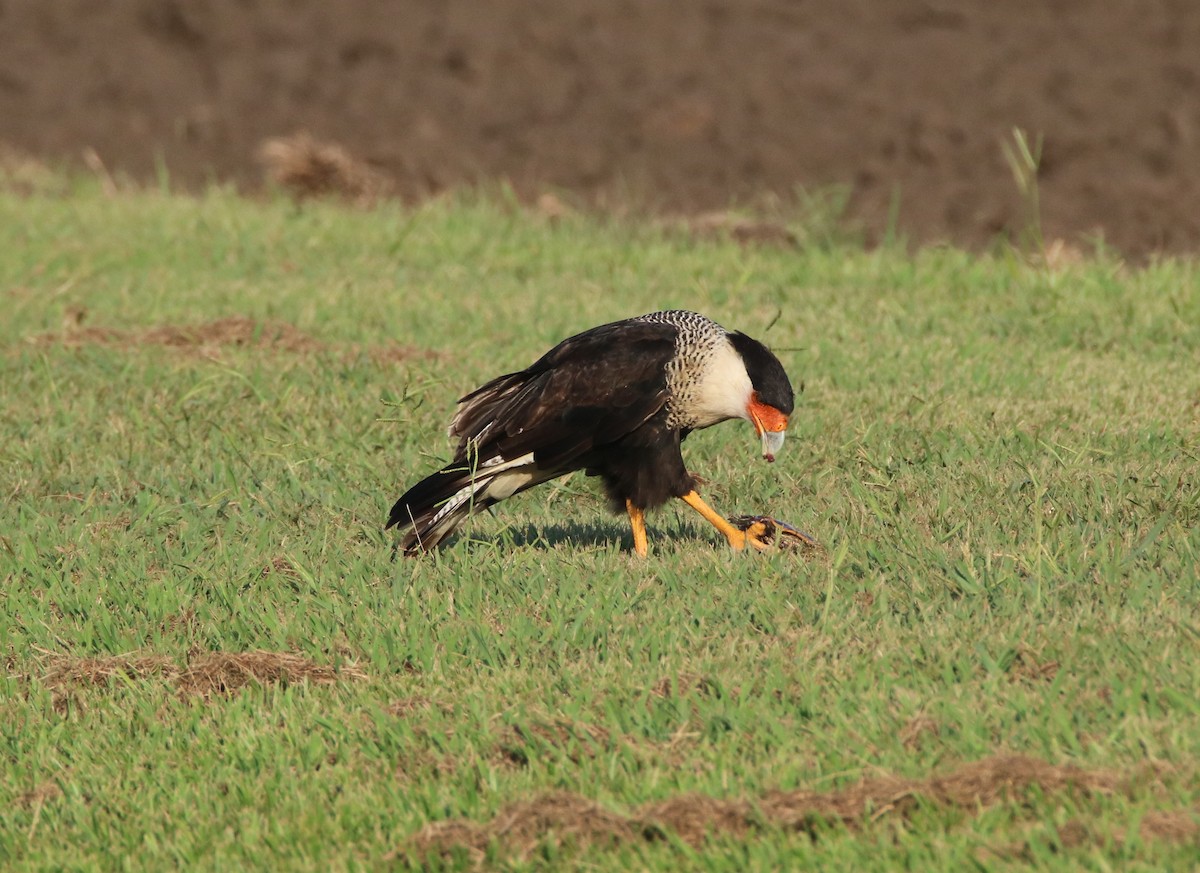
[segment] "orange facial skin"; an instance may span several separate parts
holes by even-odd
[[[760,436],[765,432],[775,433],[785,431],[788,424],[788,417],[777,409],[758,400],[757,392],[754,392],[747,407],[749,417],[756,430],[756,434]]]
[[[747,406],[747,414],[762,442],[762,456],[768,463],[773,463],[777,452],[782,448],[788,423],[788,417],[777,408],[759,401],[757,392],[753,392]]]

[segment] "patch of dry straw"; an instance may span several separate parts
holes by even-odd
[[[625,815],[575,794],[557,791],[507,805],[491,821],[480,823],[460,819],[429,824],[393,855],[416,860],[464,851],[478,863],[483,863],[489,845],[497,844],[508,854],[527,859],[544,843],[585,846],[664,838],[668,833],[693,846],[713,835],[740,836],[765,827],[815,834],[822,824],[838,823],[855,829],[884,816],[907,816],[921,803],[975,810],[1019,797],[1035,787],[1044,796],[1072,789],[1083,794],[1107,794],[1119,789],[1120,780],[1115,773],[1054,764],[1023,756],[992,756],[947,774],[919,780],[888,776],[867,778],[832,791],[773,791],[752,800],[728,800],[698,795],[683,795],[643,806]]]

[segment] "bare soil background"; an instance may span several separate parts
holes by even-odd
[[[698,212],[842,184],[850,192],[847,216],[875,240],[892,219],[911,240],[980,245],[1023,224],[1024,213],[1001,147],[1015,125],[1046,138],[1041,180],[1045,236],[1075,242],[1097,233],[1125,254],[1196,250],[1200,230],[1200,5],[1190,0],[963,0],[934,3],[891,0],[740,0],[698,3],[602,0],[508,0],[504,2],[344,0],[0,0],[0,142],[42,159],[78,163],[90,148],[108,170],[152,180],[160,161],[175,183],[193,188],[216,178],[253,190],[264,183],[257,153],[263,140],[300,131],[340,144],[391,178],[399,195],[412,199],[462,184],[506,177],[523,197],[554,189],[570,200],[607,209]]]

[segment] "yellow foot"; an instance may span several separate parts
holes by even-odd
[[[767,516],[739,516],[728,519],[734,527],[744,532],[761,549],[777,546],[783,548],[796,548],[819,549],[820,545],[812,536],[779,519]]]
[[[769,519],[761,518],[755,518],[744,528],[731,518],[735,525],[741,529],[743,544],[748,543],[759,551],[770,549],[774,541],[774,531]],[[743,546],[735,546],[736,549]]]
[[[645,525],[643,509],[634,505],[632,501],[626,500],[627,512],[629,516],[634,540],[634,550],[638,557],[645,558],[648,553],[648,540]]]
[[[752,534],[748,536],[746,532],[733,525],[705,503],[694,490],[683,495],[681,499],[694,509],[720,532],[726,539],[731,548],[738,551],[744,550],[748,542],[756,549],[761,550],[767,548],[769,544],[763,542]]]

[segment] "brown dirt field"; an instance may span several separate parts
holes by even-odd
[[[1015,125],[1046,138],[1041,183],[1046,238],[1074,240],[1098,232],[1125,253],[1196,250],[1200,229],[1200,5],[1184,0],[914,3],[897,0],[753,0],[683,4],[557,0],[512,0],[502,3],[360,0],[214,0],[205,4],[168,0],[58,0],[0,4],[0,142],[39,158],[69,161],[149,180],[161,159],[176,182],[192,187],[216,177],[253,189],[263,184],[262,143],[304,131],[345,151],[326,153],[326,171],[335,175],[358,155],[379,175],[351,172],[363,195],[389,187],[408,199],[479,180],[506,178],[530,201],[551,189],[580,204],[698,214],[775,193],[849,186],[849,213],[876,240],[885,230],[897,191],[899,228],[913,240],[981,244],[1024,221],[1002,145]]]

